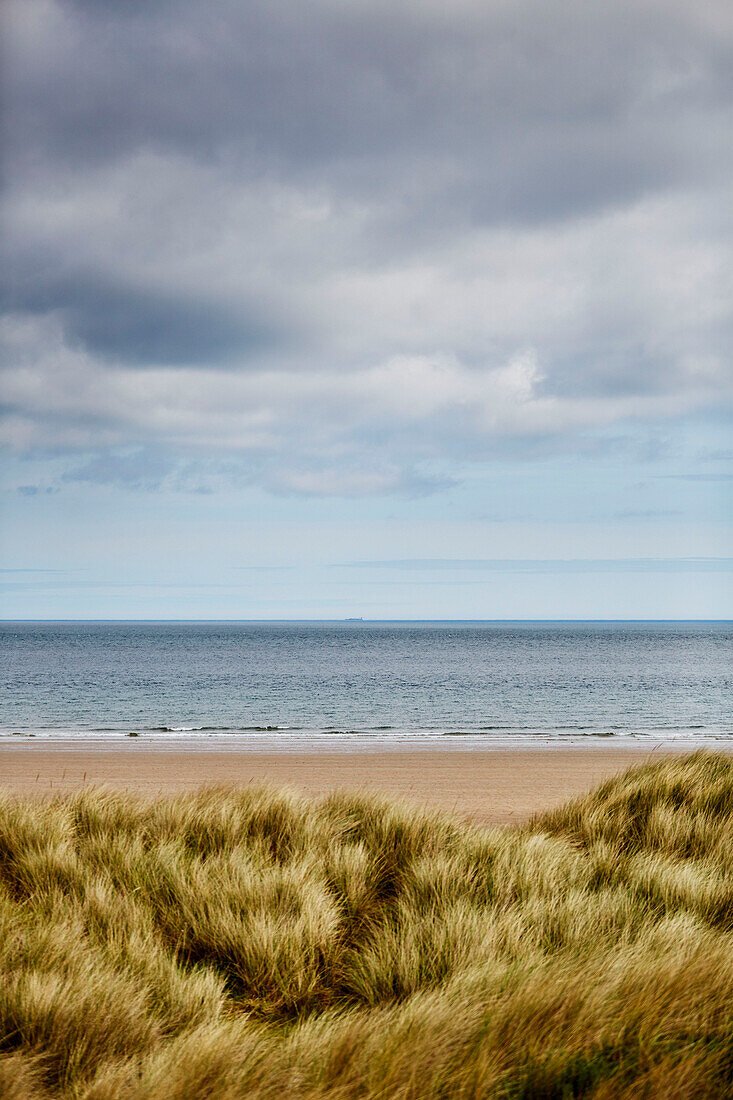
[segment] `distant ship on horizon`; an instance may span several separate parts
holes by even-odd
[[[344,621],[349,622],[362,622],[364,621],[363,617],[349,617],[344,620]]]

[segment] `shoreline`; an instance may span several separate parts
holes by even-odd
[[[695,734],[687,731],[665,736],[665,731],[620,733],[614,732],[585,733],[548,731],[479,733],[452,732],[368,733],[360,730],[302,731],[273,728],[230,732],[193,728],[158,731],[42,731],[38,732],[0,731],[0,753],[6,749],[62,749],[87,751],[130,750],[256,753],[278,754],[299,753],[368,753],[415,752],[478,753],[502,751],[560,751],[572,749],[594,751],[607,748],[613,751],[645,752],[658,750],[687,752],[701,749],[733,751],[733,733]]]
[[[294,788],[316,797],[338,789],[378,794],[457,814],[479,824],[517,824],[583,794],[610,777],[648,760],[687,754],[703,746],[691,742],[646,744],[546,744],[515,748],[495,746],[479,749],[384,747],[364,749],[266,751],[252,748],[198,746],[153,742],[142,743],[136,739],[128,743],[80,744],[18,741],[0,743],[0,790],[26,795],[48,796],[100,785],[145,795],[185,792],[212,785],[235,786],[263,783]],[[722,743],[716,749],[725,753],[733,752],[733,744]]]

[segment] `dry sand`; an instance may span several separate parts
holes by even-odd
[[[399,750],[360,752],[270,752],[205,749],[132,744],[96,747],[62,747],[26,743],[0,746],[0,786],[17,792],[45,794],[74,790],[84,785],[103,784],[119,789],[148,793],[190,790],[206,784],[245,784],[264,781],[319,794],[335,789],[367,790],[408,799],[417,803],[455,812],[481,823],[512,824],[584,792],[618,772],[670,750],[605,746],[516,750],[495,748],[484,751]]]

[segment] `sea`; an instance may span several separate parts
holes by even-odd
[[[284,750],[351,748],[470,748],[497,745],[556,745],[612,738],[643,744],[690,741],[701,745],[733,739],[733,622],[340,622],[6,622],[0,625],[0,663],[3,687],[0,715],[0,738],[112,743],[131,736],[155,743]]]

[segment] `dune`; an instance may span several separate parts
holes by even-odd
[[[0,1095],[11,1100],[198,1100],[427,1098],[729,1097],[733,1078],[733,758],[700,753],[642,764],[515,829],[478,827],[456,816],[383,797],[344,791],[315,796],[259,784],[149,796],[93,787],[39,798],[6,790],[0,801]]]

